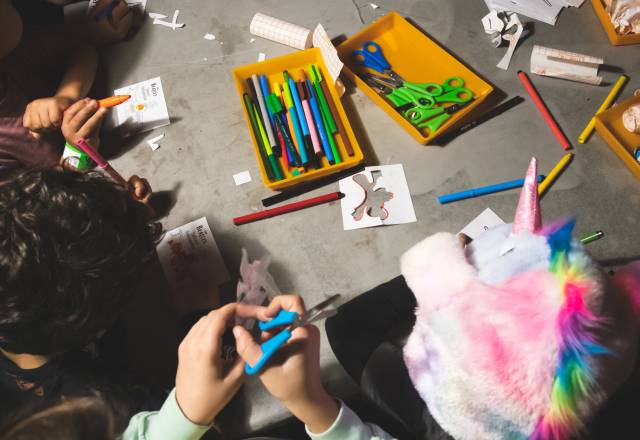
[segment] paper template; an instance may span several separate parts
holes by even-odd
[[[114,95],[130,95],[133,97],[121,105],[115,107],[116,123],[124,136],[130,136],[134,134],[149,131],[156,128],[168,125],[170,121],[160,77],[156,77],[142,82],[120,88],[114,91]]]
[[[548,76],[580,82],[595,85],[599,85],[603,78],[598,75],[599,66],[604,63],[604,59],[578,53],[571,52],[535,45],[532,51],[530,69],[531,73],[539,75]]]
[[[333,83],[336,82],[342,69],[343,64],[338,56],[337,51],[334,46],[325,30],[320,23],[313,32],[312,42],[313,40],[313,46],[320,49],[325,63]]]
[[[165,275],[173,291],[196,284],[213,288],[230,280],[229,274],[220,253],[206,218],[202,218],[167,232],[157,247],[157,254]]]
[[[489,208],[487,208],[459,232],[464,234],[473,239],[474,239],[489,229],[505,223],[494,211]]]
[[[377,226],[417,222],[408,186],[402,164],[367,167],[363,172],[339,180],[340,191],[345,195],[341,201],[341,207],[344,230],[350,230]],[[377,193],[375,197],[368,196],[366,188]],[[367,203],[374,199],[376,203]]]
[[[302,50],[311,47],[311,34],[309,29],[260,13],[256,13],[253,18],[250,25],[250,33],[254,35]]]

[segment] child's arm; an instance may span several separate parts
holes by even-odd
[[[27,105],[23,119],[23,126],[34,133],[41,133],[61,127],[64,113],[73,103],[86,96],[93,82],[97,67],[97,55],[95,49],[91,46],[79,44],[69,59],[67,68],[55,96],[47,98],[36,99]]]
[[[227,327],[233,323],[238,306],[234,303],[211,312],[194,325],[180,345],[178,353],[179,361],[176,379],[176,389],[172,391],[159,412],[141,413],[133,417],[122,438],[124,440],[195,440],[200,438],[211,426],[216,416],[231,399],[242,385],[244,377],[243,372],[244,364],[239,359],[233,366],[227,366],[221,355],[222,337]]]
[[[270,366],[261,372],[260,377],[269,392],[277,398],[300,420],[306,425],[308,433],[313,440],[355,440],[392,439],[389,435],[376,426],[362,422],[358,416],[342,403],[337,401],[327,393],[321,382],[319,360],[320,332],[314,325],[294,329],[291,340],[274,356]],[[261,320],[271,319],[282,309],[291,310],[300,313],[304,313],[304,304],[300,296],[277,296],[267,308],[261,308],[255,317]],[[252,366],[261,357],[260,346],[253,341],[250,334],[243,327],[235,326],[234,331],[239,355]]]

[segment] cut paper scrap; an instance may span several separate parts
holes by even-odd
[[[154,19],[153,24],[165,26],[170,28],[175,31],[176,29],[184,27],[186,25],[183,23],[179,23],[177,22],[180,10],[175,10],[171,22],[168,22],[164,20],[167,16],[162,14],[154,13],[149,12],[149,17]]]
[[[207,40],[208,40],[212,41],[216,39],[215,35],[210,33],[206,33],[203,38]]]
[[[156,149],[160,148],[159,141],[163,139],[165,135],[163,132],[162,134],[147,140],[146,141],[146,142],[153,151],[158,150]]]
[[[258,62],[261,62],[265,60],[266,58],[266,54],[261,52],[258,55]]]
[[[160,77],[156,77],[142,82],[120,88],[114,91],[114,95],[131,95],[131,99],[115,108],[115,113],[116,125],[125,137],[135,134],[149,131],[153,129],[168,125],[170,121]]]
[[[331,40],[322,25],[319,23],[314,31],[312,38],[313,46],[320,49],[329,73],[334,83],[338,80],[340,72],[341,72],[343,65]]]
[[[554,77],[594,85],[599,85],[602,81],[602,77],[598,76],[598,72],[600,65],[604,63],[604,59],[578,53],[571,52],[535,45],[531,54],[530,69],[531,73],[539,75]]]
[[[509,20],[505,27],[505,32],[502,36],[503,39],[509,42],[509,46],[502,60],[495,66],[504,70],[508,69],[510,62],[519,40],[523,32],[524,28],[517,14],[514,13],[509,15],[508,14]]]
[[[503,40],[509,42],[509,46],[504,56],[496,67],[507,70],[524,28],[516,13],[500,12],[491,9],[490,13],[483,17],[482,22],[485,32],[489,36],[493,46],[497,48],[501,45]]]
[[[399,224],[416,222],[416,217],[402,164],[368,167],[362,172],[340,180],[339,187],[344,196],[341,202],[341,207],[344,230],[350,230],[385,225]],[[370,196],[365,188],[376,193],[375,197]]]
[[[261,306],[269,302],[273,297],[282,294],[268,270],[272,258],[268,254],[257,260],[250,261],[246,249],[242,248],[242,254],[239,272],[241,272],[236,291],[236,299],[238,303]],[[243,318],[236,316],[236,325],[241,325],[250,330],[255,325],[255,319],[247,318]]]
[[[228,281],[230,277],[206,218],[204,217],[167,232],[156,247],[159,260],[166,278],[172,290],[179,294],[185,287],[194,287],[206,294],[211,294],[211,290]]]
[[[489,208],[487,208],[459,232],[466,235],[472,239],[474,239],[486,231],[494,227],[505,223],[494,211]]]
[[[126,2],[130,9],[136,9],[139,13],[144,13],[147,4],[147,0],[127,0]],[[99,0],[90,0],[87,7],[87,14],[89,14],[96,6]]]
[[[250,25],[250,33],[260,37],[302,50],[311,47],[311,34],[310,30],[300,26],[260,13],[256,13],[253,18]]]
[[[580,7],[585,0],[485,0],[487,7],[491,10],[496,10],[500,12],[509,11],[541,21],[551,25],[555,25],[559,14],[565,7]]]
[[[370,7],[373,9],[378,9],[380,6],[376,4],[372,3],[370,3]]]
[[[233,178],[236,186],[251,182],[252,180],[251,176],[249,171],[243,171],[241,172],[233,175]]]

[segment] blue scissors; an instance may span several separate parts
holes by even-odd
[[[355,50],[352,54],[353,58],[358,65],[366,67],[381,73],[400,81],[404,80],[396,73],[392,70],[390,65],[383,55],[382,48],[376,43],[372,41],[365,41],[361,50]]]
[[[277,350],[281,347],[290,339],[295,328],[304,326],[316,321],[332,316],[338,312],[334,309],[325,310],[341,296],[337,294],[325,300],[301,315],[294,311],[281,310],[276,317],[267,322],[259,321],[259,329],[262,331],[267,331],[278,327],[285,326],[283,330],[261,344],[262,356],[255,365],[251,366],[247,363],[245,366],[245,373],[249,375],[254,375],[258,373]]]

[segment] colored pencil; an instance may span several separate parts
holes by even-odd
[[[75,144],[81,149],[101,168],[110,175],[112,179],[124,187],[128,186],[127,185],[127,181],[116,171],[115,171],[107,161],[83,139],[79,139]]]
[[[269,209],[234,218],[233,221],[235,225],[241,225],[260,220],[281,215],[287,213],[307,208],[321,204],[337,200],[345,196],[340,192],[335,192],[292,203],[278,207]]]
[[[99,107],[105,108],[109,108],[114,107],[123,103],[130,99],[132,95],[117,95],[99,100],[98,101]]]
[[[568,153],[557,163],[545,179],[541,183],[538,188],[538,194],[541,195],[545,193],[545,192],[550,186],[564,170],[568,165],[574,155],[573,153]]]
[[[524,186],[524,178],[500,183],[477,188],[466,190],[445,195],[438,196],[438,200],[440,204],[444,204],[464,199],[471,198],[515,188]],[[543,181],[543,175],[538,175],[538,182]]]
[[[595,117],[601,113],[605,110],[609,108],[624,85],[628,79],[628,77],[624,75],[621,75],[616,82],[603,102],[580,135],[578,139],[579,143],[583,144],[588,139],[592,132],[595,126]]]
[[[518,71],[518,77],[531,97],[542,116],[554,135],[565,150],[571,149],[572,147],[569,141],[555,120],[544,102],[529,78],[526,73],[522,71]]]
[[[580,240],[582,244],[588,244],[592,242],[596,241],[604,237],[604,232],[600,230],[583,237]]]

